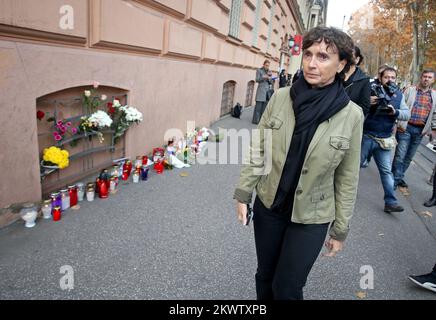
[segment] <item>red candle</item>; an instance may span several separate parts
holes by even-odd
[[[130,176],[132,169],[132,162],[130,161],[126,161],[123,166],[123,174],[122,179],[124,180],[128,180]]]
[[[129,159],[126,163],[126,169],[128,172],[129,176],[130,176],[132,169],[133,165],[131,161]]]
[[[143,156],[142,160],[142,164],[145,165],[149,164],[148,163],[148,157],[147,156]]]
[[[78,197],[77,188],[76,186],[69,186],[68,188],[70,199],[70,207],[77,205],[78,201]]]
[[[61,220],[61,207],[57,206],[58,207],[54,207],[52,212],[53,220],[53,221],[57,221]]]
[[[162,174],[164,169],[164,166],[162,162],[160,161],[159,161],[155,164],[154,169],[156,170],[157,174]]]
[[[104,199],[108,198],[109,194],[109,188],[107,186],[106,182],[102,180],[100,180],[99,183],[99,197],[103,199]]]
[[[129,176],[127,172],[127,170],[123,170],[122,176],[122,180],[124,181],[128,180]]]

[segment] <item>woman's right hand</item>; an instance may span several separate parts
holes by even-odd
[[[236,204],[237,206],[237,217],[239,222],[243,224],[247,223],[246,222],[247,212],[247,205],[244,203],[240,203],[238,200]]]

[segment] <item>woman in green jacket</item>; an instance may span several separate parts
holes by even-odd
[[[258,126],[259,137],[254,133],[248,158],[241,172],[240,180],[233,197],[237,200],[237,213],[239,221],[244,222],[254,189],[257,194],[253,209],[254,213],[254,228],[258,266],[256,276],[257,299],[303,299],[303,289],[310,271],[322,247],[330,224],[330,237],[325,243],[328,250],[327,256],[333,256],[343,248],[343,243],[348,233],[350,219],[353,213],[358,183],[363,119],[362,109],[352,102],[344,91],[342,80],[351,63],[354,45],[349,36],[336,28],[316,27],[304,35],[303,50],[303,76],[289,88],[281,88],[273,95]]]

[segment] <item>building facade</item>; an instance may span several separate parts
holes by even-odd
[[[0,190],[0,207],[20,202],[40,200],[42,196],[60,186],[72,183],[108,165],[114,157],[132,157],[149,153],[153,147],[164,145],[164,135],[167,129],[177,128],[186,133],[186,121],[195,121],[195,126],[207,126],[229,112],[231,107],[238,102],[245,106],[251,106],[256,88],[254,83],[255,69],[261,66],[265,59],[269,59],[273,70],[278,71],[280,62],[292,74],[300,65],[301,57],[288,55],[283,49],[288,37],[303,34],[308,25],[303,18],[311,9],[311,1],[287,0],[69,0],[67,5],[64,0],[0,0],[0,138],[0,164],[3,174]],[[65,146],[74,156],[68,169],[60,175],[41,180],[40,163],[42,149],[55,143],[50,135],[50,124],[36,118],[36,111],[53,112],[62,117],[78,115],[78,96],[94,82],[99,81],[101,92],[138,108],[144,114],[144,122],[128,131],[125,137],[116,147],[90,148],[80,147],[81,153]]]

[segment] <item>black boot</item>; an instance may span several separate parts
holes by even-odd
[[[436,204],[436,177],[433,177],[433,187],[432,198],[426,202],[425,201],[424,206],[429,207],[435,206]],[[436,169],[436,166],[435,167]],[[434,171],[435,173],[435,170]]]
[[[436,198],[434,195],[431,199],[424,203],[424,206],[427,207],[431,207],[436,205]]]

